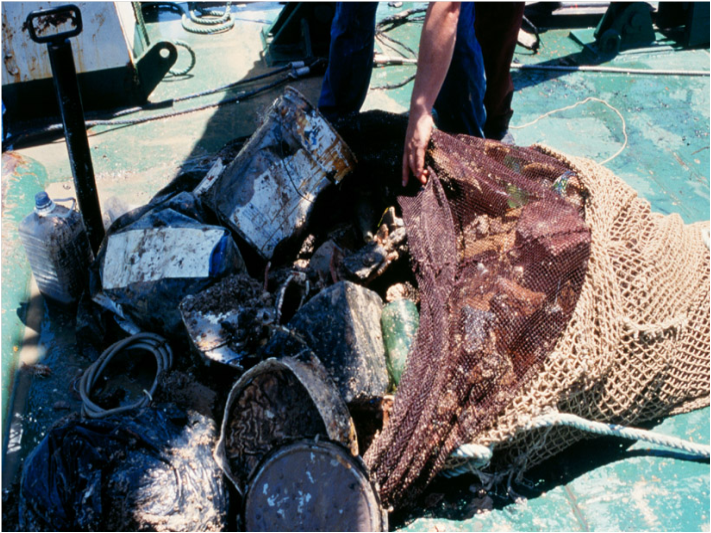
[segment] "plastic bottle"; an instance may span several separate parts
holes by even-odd
[[[397,388],[407,363],[407,359],[419,327],[419,313],[416,306],[411,300],[399,299],[388,304],[383,308],[381,316],[381,324],[386,352],[386,364],[393,384]]]
[[[73,209],[74,199],[57,200],[57,202],[72,201],[71,209],[52,202],[46,192],[39,192],[35,197],[35,211],[24,218],[19,227],[20,237],[40,292],[47,298],[65,304],[70,304],[77,301],[86,285],[88,277],[88,267],[94,258],[80,214]]]

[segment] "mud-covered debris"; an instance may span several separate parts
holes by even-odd
[[[304,240],[300,249],[297,255],[297,259],[307,259],[311,257],[314,253],[317,239],[314,234],[309,234]]]
[[[48,377],[52,375],[52,369],[48,366],[43,364],[37,363],[30,364],[22,363],[20,370],[25,373],[33,376],[42,377]]]
[[[230,233],[223,227],[204,223],[205,214],[200,203],[189,193],[181,193],[159,204],[138,209],[123,216],[112,225],[92,267],[92,300],[122,319],[128,319],[143,331],[150,331],[174,338],[182,336],[184,331],[178,306],[186,296],[198,293],[225,276],[245,271],[244,261]]]
[[[389,303],[401,299],[406,299],[411,301],[417,305],[420,301],[418,289],[412,285],[413,284],[407,281],[402,283],[397,283],[389,287],[386,292],[386,301]]]
[[[197,311],[217,315],[226,313],[235,309],[237,305],[244,307],[262,307],[274,305],[271,295],[263,290],[263,286],[256,280],[245,274],[238,274],[229,276],[202,292],[188,298],[181,303],[181,310],[190,313]]]
[[[158,403],[173,403],[181,409],[195,411],[209,418],[214,418],[214,412],[216,399],[217,395],[215,391],[201,383],[193,376],[189,373],[173,370],[163,377],[161,385],[153,399]]]
[[[286,246],[305,231],[317,196],[331,183],[337,183],[355,167],[355,159],[347,145],[312,105],[296,90],[288,87],[267,112],[263,125],[257,130],[237,156],[210,186],[203,197],[208,205],[265,260],[271,259],[278,247]]]
[[[310,260],[309,267],[309,272],[320,280],[326,283],[332,278],[331,273],[334,263],[334,255],[341,253],[340,249],[334,240],[329,239],[317,248]],[[338,262],[338,256],[335,261]]]
[[[382,300],[376,293],[351,282],[342,281],[324,290],[307,302],[297,313],[287,326],[303,337],[310,347],[323,363],[336,383],[342,396],[348,402],[361,398],[381,397],[388,389],[388,377],[385,362],[385,352],[380,325]]]
[[[307,274],[297,271],[292,271],[278,292],[276,300],[276,322],[280,324],[284,324],[289,321],[303,304],[308,296],[310,291],[310,283]]]
[[[374,398],[366,400],[356,401],[349,404],[349,409],[355,425],[358,438],[358,445],[362,455],[365,453],[375,438],[387,424],[389,420],[394,401],[394,396],[389,394],[379,398]]]
[[[275,321],[274,299],[270,293],[264,291],[261,283],[245,274],[238,274],[224,279],[202,292],[188,297],[179,305],[183,321],[193,344],[202,355],[208,359],[240,368],[244,368],[248,361],[266,341],[270,334],[270,327]]]
[[[71,407],[67,402],[63,401],[56,401],[53,405],[52,407],[54,411],[56,411],[71,410]]]
[[[350,456],[346,450],[330,442],[305,440],[281,447],[266,458],[250,481],[245,500],[245,526],[247,531],[388,531],[387,514],[381,506],[375,487],[371,484],[366,470],[360,458]]]
[[[20,500],[20,529],[27,531],[219,531],[226,527],[228,501],[223,478],[212,456],[212,451],[216,438],[216,427],[214,421],[195,412],[186,412],[164,404],[142,410],[137,414],[82,420],[77,415],[71,415],[52,429],[26,460],[22,476]]]
[[[235,383],[226,404],[220,439],[215,454],[219,465],[242,494],[248,479],[263,457],[275,448],[298,439],[319,437],[341,443],[355,456],[358,452],[354,427],[346,406],[322,365],[313,354],[302,354],[301,360],[288,357],[266,360],[248,371]]]
[[[378,223],[380,215],[376,210],[374,203],[369,194],[359,194],[354,203],[355,217],[360,237],[362,238],[363,242],[368,243],[373,240],[375,233],[378,228]]]
[[[407,252],[407,246],[406,242],[407,234],[405,227],[393,226],[382,224],[373,240],[357,251],[345,257],[342,267],[346,278],[363,283],[367,283],[382,275],[389,266]]]

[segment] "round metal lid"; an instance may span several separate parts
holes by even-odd
[[[387,531],[387,515],[383,510],[376,492],[369,480],[361,460],[351,456],[345,448],[330,442],[300,441],[279,448],[266,457],[256,471],[249,483],[245,501],[245,525],[247,531]]]

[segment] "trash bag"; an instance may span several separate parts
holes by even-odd
[[[150,331],[173,337],[184,331],[178,305],[187,296],[201,291],[223,276],[245,271],[242,257],[229,231],[222,227],[205,223],[207,216],[200,203],[191,193],[181,192],[160,202],[148,205],[123,215],[111,226],[92,266],[91,295],[95,302],[111,311],[122,321],[129,333],[136,333],[135,329]]]
[[[213,420],[193,411],[186,412],[170,404],[147,408],[131,416],[119,416],[84,421],[74,414],[50,431],[26,460],[22,475],[20,498],[20,529],[27,531],[119,531],[123,530],[188,531],[216,531],[225,529],[228,498],[222,474],[212,456],[212,448],[216,438],[216,426]]]

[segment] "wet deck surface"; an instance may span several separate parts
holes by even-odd
[[[627,182],[660,213],[679,213],[686,223],[709,219],[709,77],[514,70],[514,114],[512,132],[518,145],[542,142],[567,153],[602,161],[617,153],[629,137],[623,151],[605,165]],[[637,444],[611,439],[598,439],[578,445],[529,473],[519,491],[526,503],[515,503],[505,495],[480,497],[473,476],[435,484],[432,488],[431,508],[394,525],[410,530],[575,530],[709,530],[709,462],[694,462]],[[11,421],[3,472],[3,488],[12,480],[20,461],[34,446],[54,420],[80,405],[65,384],[90,362],[78,353],[70,317],[48,312],[35,287],[16,232],[18,223],[32,209],[34,193],[46,188],[52,197],[73,196],[73,185],[63,138],[2,154],[2,311],[3,433]],[[89,138],[101,204],[114,197],[131,206],[140,206],[183,169],[204,166],[209,157],[232,139],[251,134],[259,123],[259,116],[280,92],[278,88],[247,101],[135,126],[96,127]],[[155,102],[223,85],[267,70],[260,58],[262,20],[274,21],[282,6],[275,3],[233,8],[240,19],[232,31],[207,37],[185,33],[175,16],[147,26],[152,39],[182,39],[196,49],[197,64],[188,76],[164,79],[150,98]],[[606,62],[585,44],[593,42],[592,30],[577,30],[575,39],[567,29],[543,31],[538,55],[519,47],[515,58],[523,64],[564,65],[596,64],[634,69],[709,70],[709,48],[684,50],[660,34],[655,48],[625,52]],[[653,427],[656,431],[704,443],[709,443],[709,408],[667,419]],[[363,109],[406,110],[412,85],[393,90],[371,90]],[[376,68],[370,88],[399,82],[414,73],[414,66]],[[54,370],[50,378],[21,373],[13,380],[18,357],[27,363],[38,361]],[[321,81],[319,76],[291,83],[312,102],[317,102]],[[396,29],[391,35],[416,49],[420,25],[415,23]],[[222,101],[236,94],[228,91],[178,104],[176,110]],[[548,112],[570,106],[590,96],[607,102],[592,101],[528,124]],[[379,17],[413,6],[394,9],[381,2]],[[11,395],[13,383],[23,384],[16,396]]]

